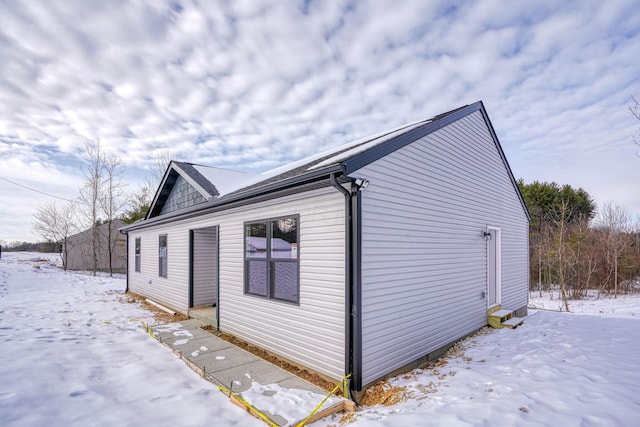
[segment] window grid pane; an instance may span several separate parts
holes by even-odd
[[[135,272],[140,272],[141,270],[141,238],[136,238],[135,241]]]
[[[167,235],[159,235],[159,277],[167,277],[168,269],[168,260]]]
[[[273,297],[293,302],[298,302],[298,267],[297,262],[283,261],[272,261],[272,268]]]
[[[285,259],[297,258],[297,218],[287,218],[271,222],[271,257]]]
[[[267,262],[263,260],[251,260],[246,262],[247,273],[248,277],[248,283],[247,292],[256,295],[267,296]]]

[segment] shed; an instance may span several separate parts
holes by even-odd
[[[415,367],[435,357],[454,342],[487,325],[487,311],[498,306],[526,316],[528,280],[528,212],[482,101],[430,118],[355,141],[261,174],[248,174],[171,161],[145,220],[122,228],[128,239],[128,288],[183,313],[203,305],[216,305],[216,327],[336,381],[351,372],[353,391],[359,392],[376,380],[403,369]]]
[[[125,273],[127,268],[127,253],[126,240],[117,230],[125,224],[121,219],[116,219],[109,222],[102,224],[97,227],[97,238],[96,243],[97,263],[96,267],[97,271],[120,273]],[[68,270],[91,270],[93,266],[92,233],[92,229],[90,228],[66,238],[63,244],[62,254],[65,259],[65,265]]]

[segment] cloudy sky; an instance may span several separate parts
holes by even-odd
[[[85,141],[99,138],[107,152],[120,157],[127,167],[126,179],[134,190],[160,153],[170,148],[178,159],[256,173],[372,133],[428,117],[479,100],[483,100],[516,177],[584,187],[600,204],[611,200],[627,208],[634,217],[640,215],[640,149],[631,140],[640,124],[628,111],[632,95],[640,95],[640,5],[637,0],[585,1],[401,1],[397,0],[267,1],[172,1],[0,0],[0,241],[39,240],[31,231],[32,216],[38,207],[57,200],[6,181],[64,198],[75,198],[82,180],[81,167]]]

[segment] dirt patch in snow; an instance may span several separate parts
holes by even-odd
[[[173,315],[147,302],[145,297],[131,292],[126,293],[116,292],[116,293],[120,294],[119,301],[125,303],[138,304],[147,310],[152,312],[155,320],[160,323],[168,323],[188,320],[188,316],[178,313]]]
[[[212,325],[206,325],[201,328],[215,335],[275,365],[330,392],[335,387],[334,383],[322,376],[307,369],[303,368],[268,351],[238,338],[230,334],[219,332]],[[340,396],[343,394],[339,389],[336,395]]]
[[[365,392],[364,396],[361,401],[360,404],[364,406],[371,406],[378,405],[391,406],[406,400],[407,396],[407,391],[405,387],[392,386],[388,381],[380,381],[369,387]]]

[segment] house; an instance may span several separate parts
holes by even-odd
[[[145,220],[122,228],[128,239],[128,289],[183,313],[203,305],[216,305],[216,327],[336,381],[351,372],[351,388],[356,394],[381,377],[419,365],[438,356],[455,341],[487,325],[488,310],[498,306],[525,316],[528,299],[528,213],[482,101],[427,119],[356,141],[262,174],[247,174],[171,161]]]
[[[97,227],[97,271],[101,271],[119,273],[125,273],[127,268],[127,251],[126,240],[117,230],[125,224],[122,220],[116,219],[111,222],[111,226],[107,223],[102,224]],[[92,232],[91,228],[66,238],[62,252],[67,270],[93,270]]]

